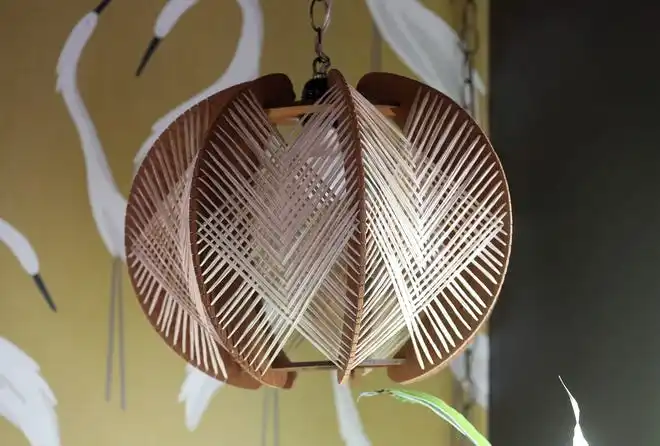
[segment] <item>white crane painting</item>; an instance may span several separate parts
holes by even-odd
[[[401,60],[426,84],[446,94],[454,100],[460,103],[464,91],[463,56],[458,35],[448,23],[418,0],[365,0],[380,34]],[[486,88],[476,70],[473,74],[474,85],[477,92],[482,95],[486,94]],[[475,100],[476,120],[479,115],[478,100]]]
[[[224,73],[213,83],[208,87],[170,111],[162,117],[152,126],[151,133],[141,146],[134,159],[134,172],[136,172],[148,152],[163,131],[178,117],[196,103],[218,92],[240,83],[255,79],[259,75],[260,59],[264,33],[263,14],[258,0],[236,0],[241,10],[243,19],[238,44],[233,58]],[[186,11],[196,4],[199,0],[169,0],[162,9],[156,21],[154,29],[154,36],[140,63],[137,75],[141,74],[161,41],[166,37]]]
[[[55,409],[57,401],[50,387],[40,374],[39,366],[35,361],[18,347],[4,337],[0,337],[0,416],[6,419],[23,433],[31,446],[60,446],[58,421]],[[25,271],[34,278],[38,288],[51,309],[55,310],[55,306],[39,274],[39,264],[37,255],[27,239],[17,230],[4,220],[0,219],[0,241],[6,245],[18,260]]]
[[[70,33],[58,60],[57,71],[57,90],[62,96],[79,135],[86,168],[88,193],[95,223],[106,248],[113,258],[108,323],[108,343],[105,392],[106,400],[110,400],[112,386],[115,331],[115,321],[118,326],[120,389],[120,406],[126,409],[125,355],[123,297],[121,287],[121,262],[125,260],[124,235],[124,223],[126,208],[126,200],[120,193],[111,173],[96,129],[77,87],[77,68],[84,49],[94,32],[101,14],[113,0],[104,0],[80,20]],[[170,112],[154,124],[151,135],[136,156],[137,167],[161,132],[184,111],[200,100],[235,84],[256,78],[259,71],[259,61],[263,36],[263,19],[258,0],[238,0],[245,17],[236,56],[223,76],[209,87]],[[189,8],[195,4],[197,0],[169,0],[156,22],[156,42],[163,38]],[[144,65],[156,47],[158,43],[150,45]]]
[[[93,34],[101,14],[105,10],[112,0],[103,0],[98,6],[84,16],[75,26],[69,35],[58,60],[56,89],[62,96],[80,139],[85,163],[88,193],[95,223],[107,250],[113,258],[111,279],[108,344],[106,375],[106,400],[110,400],[112,381],[115,331],[115,321],[118,326],[120,398],[121,409],[126,409],[124,318],[121,273],[121,262],[125,260],[124,237],[124,220],[126,208],[126,200],[118,190],[110,170],[100,141],[96,129],[83,101],[77,86],[77,74],[78,62],[87,43]]]
[[[185,423],[187,428],[192,431],[196,429],[201,421],[202,416],[208,407],[212,397],[223,387],[224,383],[211,378],[190,365],[186,365],[186,376],[179,395],[179,402],[185,403]],[[371,444],[365,432],[349,384],[339,384],[335,375],[329,374],[333,390],[335,408],[340,435],[346,446],[370,446]]]
[[[337,378],[334,374],[330,374],[330,378],[332,383],[337,420],[341,437],[346,446],[372,446],[364,430],[349,383],[338,384]]]
[[[32,277],[42,296],[52,310],[56,312],[56,305],[42,279],[40,273],[39,261],[35,251],[25,236],[6,221],[0,218],[0,241],[6,245],[18,260],[24,270]]]
[[[31,446],[60,446],[58,421],[55,409],[57,401],[47,382],[42,378],[38,364],[22,350],[5,338],[0,337],[0,415],[22,431]]]
[[[178,401],[184,404],[185,410],[185,424],[188,430],[193,431],[199,426],[202,416],[207,409],[212,398],[224,385],[223,382],[216,380],[201,372],[188,363],[185,368],[185,378],[180,390]]]

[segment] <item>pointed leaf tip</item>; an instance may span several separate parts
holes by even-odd
[[[392,389],[383,389],[381,390],[361,393],[358,398],[365,397],[369,397],[383,394],[387,394],[400,401],[412,403],[421,405],[429,409],[434,413],[442,418],[465,436],[474,446],[491,446],[491,444],[463,415],[439,398],[426,393],[412,390]]]
[[[569,397],[570,402],[573,410],[576,423],[574,430],[573,441],[572,445],[575,446],[589,446],[589,445],[583,434],[579,421],[580,415],[580,411],[578,403],[569,390],[560,375],[559,379],[561,383]]]

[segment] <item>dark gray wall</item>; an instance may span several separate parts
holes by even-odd
[[[494,446],[561,446],[569,444],[573,427],[571,408],[557,377],[560,373],[581,404],[584,430],[592,446],[633,446],[660,445],[660,60],[660,8],[652,2],[565,2],[541,1],[493,1],[491,22],[492,86],[492,140],[506,167],[513,195],[515,233],[510,271],[500,301],[491,320],[492,385],[490,431]]]

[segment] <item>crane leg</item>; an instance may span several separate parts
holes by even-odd
[[[118,326],[119,348],[119,362],[120,384],[120,405],[122,410],[126,410],[126,394],[125,373],[126,369],[125,364],[125,338],[124,309],[122,283],[122,266],[121,261],[118,257],[114,263],[113,270],[115,270],[116,283],[115,284],[115,290],[117,295],[118,311]]]
[[[271,395],[270,388],[266,387],[261,391],[265,393],[264,394],[262,413],[261,446],[266,446],[268,443],[268,421],[270,410],[270,400]]]
[[[261,446],[265,446],[269,443],[268,439],[269,435],[268,434],[270,421],[272,421],[272,442],[273,446],[279,446],[279,442],[280,438],[279,433],[279,389],[264,387],[262,391],[264,395],[262,413]]]
[[[273,446],[279,446],[280,442],[279,427],[279,389],[270,389],[273,393]]]
[[[114,339],[114,329],[115,321],[114,323],[116,300],[116,284],[115,261],[113,260],[111,275],[109,303],[108,320],[108,336],[106,358],[106,371],[105,394],[106,401],[109,402],[111,397],[113,374]]]

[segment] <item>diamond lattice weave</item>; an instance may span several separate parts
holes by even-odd
[[[389,368],[391,378],[406,383],[429,375],[465,346],[487,317],[501,288],[510,252],[511,215],[509,195],[501,164],[482,131],[458,105],[442,94],[416,81],[383,73],[366,75],[354,90],[337,71],[330,72],[330,90],[294,128],[283,134],[269,119],[268,109],[292,103],[290,82],[282,75],[267,76],[234,88],[193,108],[177,120],[156,143],[136,178],[128,203],[126,239],[129,269],[143,308],[166,341],[190,362],[215,377],[243,387],[254,387],[262,383],[278,387],[290,387],[296,374],[276,367],[290,362],[285,351],[302,336],[338,368],[340,381],[367,359],[397,357],[406,359],[405,364]],[[395,119],[384,116],[373,103],[397,104]]]

